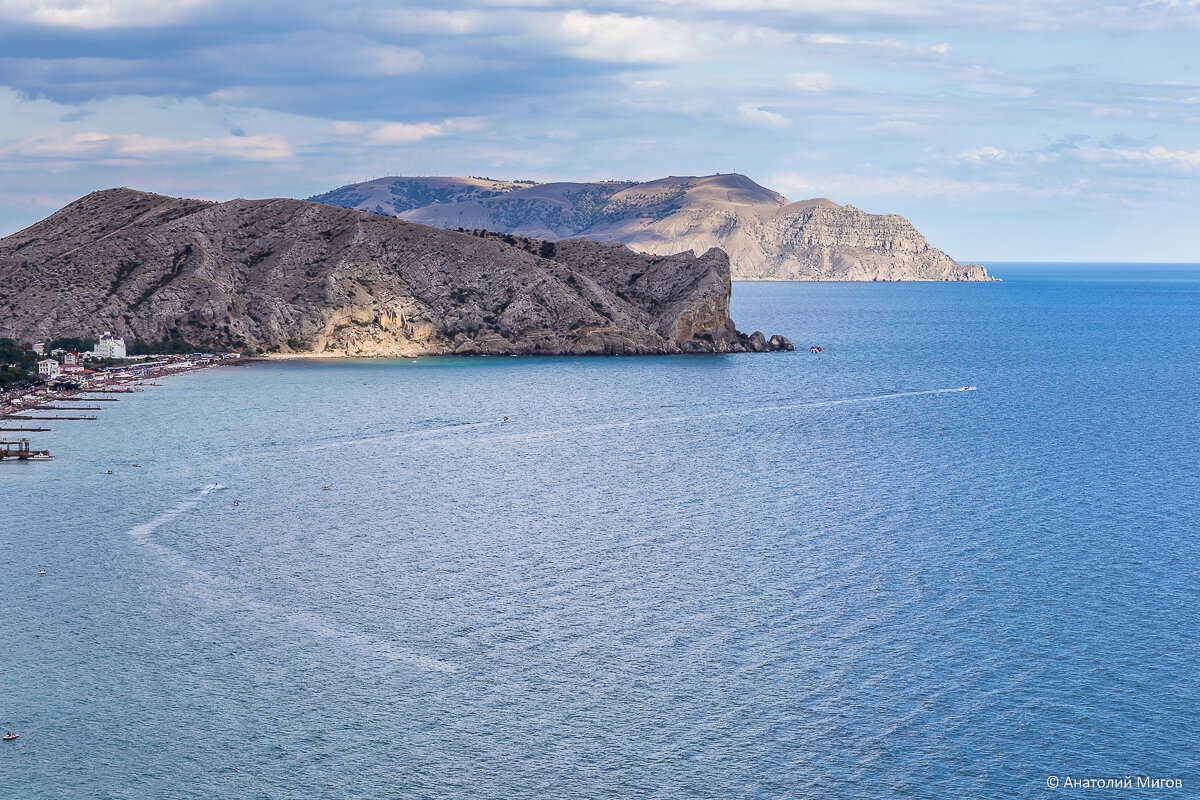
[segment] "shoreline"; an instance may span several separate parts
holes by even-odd
[[[11,434],[15,440],[29,440],[31,434],[50,432],[52,428],[44,427],[47,423],[59,421],[96,421],[100,418],[94,414],[87,416],[68,416],[63,413],[96,411],[83,404],[78,407],[57,407],[56,402],[86,402],[89,398],[81,395],[107,395],[136,393],[162,384],[149,382],[176,375],[204,370],[216,367],[246,365],[250,358],[218,358],[210,361],[163,365],[155,369],[148,369],[135,376],[112,374],[111,379],[101,379],[99,385],[56,389],[43,384],[32,386],[20,391],[4,394],[0,401],[0,438],[6,439]],[[113,401],[117,398],[92,397],[93,402]],[[38,412],[53,414],[49,416],[37,416]]]

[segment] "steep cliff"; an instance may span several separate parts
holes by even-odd
[[[734,279],[763,280],[991,280],[983,266],[959,263],[929,244],[909,221],[898,215],[874,215],[821,198],[795,203],[741,175],[730,174],[700,177],[670,177],[648,182],[551,183],[421,203],[428,192],[420,181],[449,179],[392,178],[347,187],[319,198],[326,202],[395,214],[409,220],[445,228],[481,229],[553,239],[578,237],[620,241],[641,252],[665,255],[690,251],[700,254],[716,246],[730,254]],[[390,192],[391,203],[353,202],[359,186]]]
[[[298,200],[238,200],[222,203],[175,199],[124,188],[90,194],[30,228],[0,240],[0,335],[25,339],[92,335],[101,330],[148,341],[176,337],[210,348],[371,355],[560,353],[564,354],[723,352],[747,349],[729,317],[729,261],[722,251],[656,256],[635,253],[621,245],[578,240],[552,247],[539,240],[446,231],[385,216]]]

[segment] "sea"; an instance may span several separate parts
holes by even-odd
[[[1040,798],[1058,795],[1198,798],[1200,786],[1200,265],[993,264],[999,283],[735,283],[732,314],[742,330],[790,336],[795,352],[719,356],[280,361],[194,372],[99,405],[95,421],[55,422],[32,440],[55,454],[53,462],[0,465],[0,727],[21,737],[0,745],[0,798],[770,798]]]

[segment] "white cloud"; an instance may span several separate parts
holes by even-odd
[[[829,72],[811,72],[795,73],[788,75],[787,80],[788,85],[801,91],[815,93],[828,91],[833,88],[833,78]]]
[[[976,93],[994,96],[1018,98],[1027,98],[1035,95],[1035,91],[1031,87],[991,82],[978,82],[969,84],[969,89]]]
[[[411,144],[427,138],[446,136],[461,132],[475,131],[483,129],[483,120],[479,118],[451,118],[438,123],[427,122],[415,123],[403,123],[397,122],[385,123],[376,128],[367,138],[369,144],[388,146]]]
[[[566,50],[577,57],[600,61],[670,63],[692,60],[698,56],[697,45],[704,47],[703,36],[698,37],[693,25],[642,16],[627,16],[615,13],[596,15],[580,10],[566,12],[560,20],[558,32],[567,43]]]
[[[1163,31],[1200,28],[1200,4],[1194,0],[1110,0],[1106,3],[1087,0],[1010,0],[1001,4],[990,0],[909,0],[905,3],[889,0],[792,0],[623,0],[627,4],[643,8],[700,9],[712,12],[750,13],[756,11],[767,11],[793,21],[828,26],[856,26],[878,29],[897,28],[928,29],[977,29],[987,31],[1049,32],[1100,30],[1127,31]]]
[[[791,171],[772,174],[767,185],[794,200],[818,196],[842,198],[841,202],[848,202],[860,197],[901,195],[906,196],[924,196],[971,195],[1017,191],[1023,188],[1014,184],[989,181],[964,181],[946,177],[897,173],[885,175],[865,175],[847,174],[815,175]]]
[[[772,127],[783,127],[790,124],[788,119],[778,113],[763,109],[753,104],[745,103],[737,106],[737,118],[745,122]]]
[[[348,121],[335,121],[322,129],[340,137],[354,137],[361,136],[366,130],[366,126],[361,123]]]
[[[292,156],[292,148],[285,138],[277,134],[191,138],[176,138],[135,134],[112,134],[94,131],[68,132],[61,127],[47,132],[0,145],[0,157],[9,156],[44,159],[87,160],[106,158],[120,158],[144,161],[166,157],[225,158],[255,161],[277,161]]]
[[[566,53],[578,58],[604,62],[671,64],[709,59],[716,53],[771,44],[779,45],[794,40],[793,33],[766,28],[751,27],[729,22],[694,22],[681,19],[626,15],[617,13],[593,14],[583,10],[573,10],[561,15],[555,28],[547,32],[550,43],[560,43]]]
[[[869,132],[877,136],[900,140],[911,140],[929,136],[932,130],[929,126],[908,120],[884,120],[862,128],[862,130]]]
[[[1133,112],[1128,108],[1100,106],[1092,109],[1091,115],[1095,117],[1108,117],[1112,118],[1127,117],[1131,116]]]
[[[374,130],[367,139],[373,144],[390,145],[409,144],[426,138],[446,135],[443,125],[432,123],[397,123],[385,123]]]
[[[1141,165],[1165,167],[1180,171],[1189,172],[1200,171],[1200,151],[1171,150],[1163,146],[1154,146],[1144,150],[1107,148],[1089,148],[1080,150],[1081,156],[1087,160],[1099,162],[1122,162]]]
[[[940,43],[931,45],[909,44],[892,38],[878,39],[857,39],[846,35],[823,33],[801,35],[800,39],[803,43],[822,48],[851,48],[896,57],[920,58],[925,60],[941,59],[950,55],[953,49],[951,43]]]
[[[958,158],[973,163],[992,162],[1010,159],[1010,154],[1004,150],[991,146],[984,146],[959,153]]]
[[[122,27],[134,28],[176,24],[188,18],[194,10],[210,4],[212,0],[0,0],[0,18],[60,27],[95,29]]]

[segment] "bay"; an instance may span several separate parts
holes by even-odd
[[[106,406],[97,422],[60,423],[34,441],[57,455],[53,463],[1,465],[0,726],[22,736],[0,748],[0,788],[11,797],[497,797],[1042,797],[1049,776],[1115,778],[1138,774],[1200,782],[1200,597],[1196,535],[1200,520],[1200,266],[988,264],[1003,284],[735,283],[733,316],[742,330],[789,335],[796,353],[648,358],[502,358],[275,362],[185,374]]]

